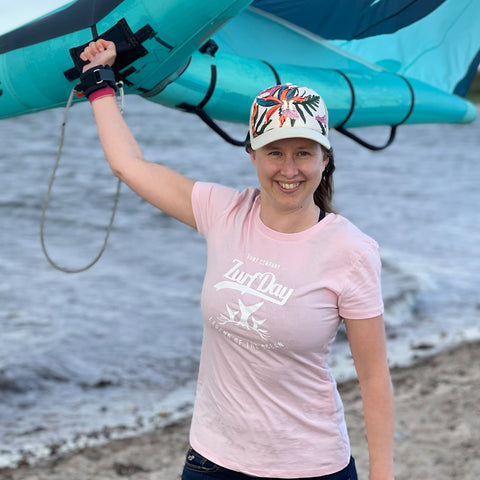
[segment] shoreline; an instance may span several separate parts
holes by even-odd
[[[480,459],[478,452],[480,435],[480,341],[464,344],[429,357],[422,358],[412,366],[393,368],[391,372],[394,387],[396,408],[395,463],[396,480],[405,480],[413,478],[426,478],[476,480],[480,471]],[[89,447],[63,454],[50,456],[31,465],[0,469],[0,480],[89,480],[93,478],[108,480],[127,478],[138,480],[178,480],[180,476],[187,447],[190,416],[169,425],[135,437],[113,440],[103,445]],[[363,424],[362,405],[358,384],[355,379],[339,384],[339,390],[343,400],[352,448],[352,453],[355,458],[360,479],[368,479],[368,458]]]

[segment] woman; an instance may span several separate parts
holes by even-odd
[[[392,480],[393,400],[386,355],[380,284],[380,264],[377,244],[342,217],[331,212],[333,156],[328,136],[328,114],[322,99],[311,89],[290,85],[276,86],[261,93],[253,103],[250,124],[250,145],[246,146],[258,175],[261,189],[249,188],[241,193],[222,186],[194,181],[162,165],[147,162],[118,110],[108,68],[116,59],[115,44],[102,40],[90,44],[81,55],[86,64],[81,86],[91,101],[103,149],[114,174],[147,201],[171,216],[198,230],[207,239],[208,263],[202,295],[202,311],[205,327],[195,405],[183,480],[273,478],[357,479],[350,451],[342,404],[326,361],[327,351],[343,318],[361,387],[370,461],[370,480]],[[92,67],[101,67],[92,82]],[[98,76],[107,80],[97,84]]]

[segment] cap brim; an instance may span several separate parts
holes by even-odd
[[[327,137],[320,133],[319,131],[308,128],[297,127],[295,128],[284,127],[282,128],[276,128],[263,133],[255,138],[251,138],[251,146],[254,151],[265,146],[266,145],[275,141],[290,138],[306,138],[315,141],[330,150],[331,145]]]

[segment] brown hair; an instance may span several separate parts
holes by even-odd
[[[333,148],[328,149],[323,146],[321,146],[323,153],[328,158],[328,162],[323,173],[321,181],[314,193],[314,202],[319,208],[327,213],[334,212],[332,205],[333,191],[333,178],[332,176],[335,169]]]

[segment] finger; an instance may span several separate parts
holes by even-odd
[[[100,39],[95,42],[95,47],[98,53],[100,53],[106,50],[105,41],[101,39]]]
[[[116,48],[114,42],[110,41],[100,38],[97,42],[97,47],[102,49],[102,51],[105,50],[107,50],[113,53],[116,53]]]
[[[85,61],[91,61],[92,57],[91,48],[91,44],[88,45],[88,46],[84,48],[83,52],[80,54],[80,58]]]
[[[101,49],[100,45],[97,44],[97,42],[91,42],[88,47],[89,53],[92,57],[92,58],[99,54],[104,49]]]
[[[97,40],[96,45],[98,49],[102,51],[107,49],[110,42],[101,38]]]
[[[97,41],[93,41],[88,44],[80,55],[81,59],[92,64],[100,63],[109,65],[113,65],[116,57],[116,47],[114,42],[109,41],[102,39],[98,39]]]

